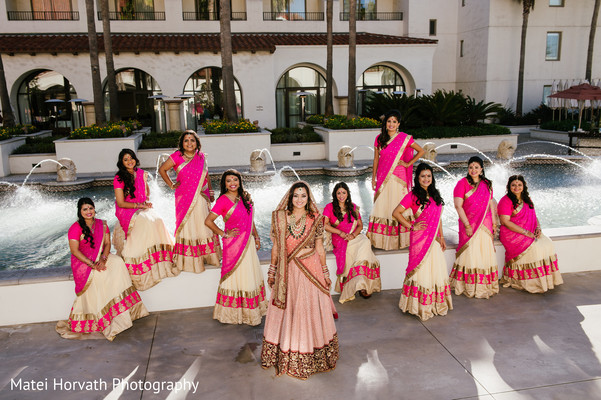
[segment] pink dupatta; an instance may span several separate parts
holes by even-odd
[[[217,200],[212,210],[215,213],[222,216],[225,223],[225,232],[235,228],[239,229],[239,234],[234,237],[223,238],[223,253],[221,273],[221,282],[225,281],[236,269],[242,260],[249,245],[252,232],[254,210],[251,204],[251,212],[249,213],[241,200],[238,199],[236,202],[232,202],[226,195],[222,195]]]
[[[492,222],[492,214],[489,205],[493,195],[492,190],[489,190],[487,185],[484,181],[480,180],[475,188],[471,187],[464,176],[458,183],[454,191],[454,197],[462,197],[464,200],[463,207],[473,232],[472,236],[467,235],[463,223],[459,219],[459,240],[456,252],[459,256],[469,244],[470,239],[474,237],[478,229],[483,225],[488,229],[488,233],[492,236],[493,229]]]
[[[336,258],[337,268],[337,275],[344,273],[346,262],[346,252],[348,244],[348,241],[336,234],[332,234],[332,238],[333,252]],[[330,225],[346,233],[350,233],[356,229],[357,223],[351,214],[351,222],[347,221],[349,216],[345,215],[342,221],[339,221],[334,214],[333,208],[333,204],[329,203],[324,210],[323,215],[329,219]],[[357,206],[353,203],[354,210],[358,212]]]
[[[500,201],[498,205],[498,211],[499,215],[510,215],[510,221],[531,232],[534,232],[537,226],[537,219],[535,210],[525,203],[520,204],[515,210],[512,201],[508,196],[504,196]],[[499,238],[505,249],[505,261],[506,263],[518,258],[522,254],[535,242],[535,239],[512,231],[505,226],[501,226]]]
[[[400,159],[408,163],[413,157],[414,149],[410,147],[413,142],[412,136],[400,131],[395,137],[391,139],[383,149],[380,149],[378,165],[376,175],[376,187],[374,201],[380,195],[386,183],[390,180],[392,175],[396,176],[406,183],[408,191],[412,188],[412,181],[413,167],[402,167],[397,165]],[[376,139],[375,146],[378,146],[378,136]]]
[[[180,184],[175,191],[176,225],[175,237],[177,237],[182,227],[183,227],[196,203],[199,195],[204,196],[208,204],[210,201],[210,196],[207,175],[207,167],[204,153],[200,152],[196,152],[192,159],[188,161],[184,158],[180,152],[176,150],[170,157],[174,163],[174,169],[177,174],[177,180]]]
[[[417,270],[421,264],[430,249],[432,244],[438,233],[443,206],[437,204],[432,200],[423,208],[417,205],[417,197],[412,193],[408,193],[400,203],[406,208],[412,207],[415,218],[414,222],[417,223],[421,221],[425,222],[426,226],[425,230],[413,230],[410,234],[409,260],[406,272],[407,279],[418,271]]]
[[[68,232],[68,240],[77,240],[79,243],[79,249],[86,257],[95,262],[99,259],[100,253],[104,246],[104,233],[108,228],[102,219],[96,219],[94,223],[93,229],[91,229],[91,234],[94,240],[95,247],[93,249],[89,242],[85,240],[82,230],[78,222],[74,223],[70,228]],[[77,296],[81,296],[87,289],[91,282],[89,278],[92,268],[78,259],[72,253],[71,258],[71,264],[75,286],[75,291]]]
[[[146,172],[139,168],[136,171],[135,184],[134,182],[135,190],[134,197],[131,197],[131,193],[125,196],[125,202],[138,203],[143,203],[147,201],[146,184]],[[115,213],[125,234],[126,239],[129,230],[133,225],[135,221],[135,215],[142,210],[140,209],[120,208],[115,202],[116,211]],[[124,183],[119,181],[117,176],[114,177],[114,188],[124,189]]]

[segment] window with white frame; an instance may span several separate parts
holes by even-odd
[[[561,41],[561,32],[547,32],[546,45],[546,55],[545,59],[548,61],[560,61]]]

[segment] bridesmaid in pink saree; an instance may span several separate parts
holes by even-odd
[[[292,185],[272,215],[272,240],[274,244],[271,253],[271,263],[268,275],[268,283],[272,290],[265,323],[263,345],[261,355],[261,364],[264,369],[275,367],[277,375],[287,374],[300,379],[306,379],[313,374],[334,369],[339,355],[338,338],[334,321],[332,300],[329,289],[331,284],[328,269],[325,263],[325,251],[323,245],[323,217],[319,212],[306,182],[298,181]]]
[[[392,212],[404,196],[411,190],[413,170],[413,164],[424,155],[424,150],[413,140],[412,136],[399,131],[401,116],[397,110],[391,110],[385,116],[382,122],[382,132],[376,139],[374,145],[375,150],[374,155],[372,178],[372,187],[375,192],[374,197],[374,204],[370,215],[367,236],[374,247],[386,250],[392,250],[404,248],[409,245],[409,234],[392,216]]]
[[[327,232],[331,233],[333,249],[336,258],[338,279],[335,285],[335,290],[340,293],[339,302],[353,301],[358,290],[363,298],[369,298],[373,292],[381,292],[380,265],[371,248],[371,243],[362,232],[363,226],[359,209],[352,201],[348,186],[343,182],[339,182],[334,187],[332,194],[332,203],[327,204],[324,210],[325,223],[324,227]]]
[[[105,221],[96,218],[95,206],[90,198],[81,198],[78,202],[78,221],[71,226],[68,233],[69,245],[72,254],[71,261],[76,297],[71,310],[68,321],[59,321],[55,329],[62,337],[70,339],[82,339],[94,337],[94,333],[100,333],[111,342],[117,334],[131,327],[133,320],[149,315],[131,281],[130,277],[123,261],[120,257],[110,253],[111,244],[109,230]]]
[[[401,310],[417,316],[424,321],[436,315],[446,315],[449,310],[453,309],[451,291],[447,274],[447,265],[443,254],[446,249],[446,245],[443,234],[441,218],[444,202],[436,187],[432,168],[428,164],[420,163],[416,170],[414,186],[411,192],[404,197],[392,214],[399,223],[410,231],[409,261],[399,304]],[[403,213],[411,207],[415,219],[412,223],[404,217]]]
[[[221,180],[221,193],[205,222],[206,226],[212,230],[215,234],[221,236],[223,241],[223,255],[221,275],[213,317],[223,323],[236,324],[259,325],[267,309],[267,303],[263,278],[257,251],[260,247],[260,241],[253,220],[253,203],[248,193],[244,190],[240,173],[232,169],[223,173]],[[226,224],[223,231],[214,222],[220,215]]]
[[[221,252],[218,239],[204,223],[209,213],[209,203],[214,200],[207,166],[204,153],[200,152],[201,146],[199,137],[194,131],[188,130],[180,136],[178,148],[159,168],[159,172],[164,181],[171,189],[175,189],[176,228],[175,233],[174,264],[178,270],[187,272],[200,273],[205,270],[204,263],[218,266]],[[172,167],[177,175],[176,183],[173,183],[167,173]]]
[[[468,175],[460,180],[454,190],[454,204],[459,216],[459,241],[456,252],[456,259],[450,275],[451,288],[454,288],[456,295],[464,294],[468,297],[487,298],[499,292],[498,275],[498,268],[493,240],[494,234],[498,226],[496,208],[496,204],[493,197],[492,184],[485,176],[483,166],[483,160],[475,155],[468,160]]]
[[[533,203],[530,198],[525,180],[522,175],[513,175],[508,179],[507,188],[507,195],[502,198],[498,205],[498,211],[502,226],[500,230],[500,240],[505,249],[505,264],[501,281],[504,287],[509,287],[534,293],[543,293],[564,282],[558,268],[557,257],[553,243],[548,237],[542,234]]]
[[[139,290],[146,290],[157,284],[162,278],[177,276],[180,271],[173,266],[173,239],[167,230],[163,221],[152,208],[152,203],[148,201],[149,189],[147,183],[147,173],[139,168],[139,161],[133,151],[129,149],[124,149],[120,152],[117,165],[119,169],[113,181],[116,203],[116,215],[125,237],[125,244],[122,249],[121,253],[134,285]]]

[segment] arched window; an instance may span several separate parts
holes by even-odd
[[[196,130],[199,125],[209,119],[223,119],[223,88],[222,69],[218,67],[208,67],[196,71],[188,80],[185,85],[183,95],[191,96],[184,103],[184,107],[186,116],[187,128]],[[234,78],[234,87],[237,111],[239,119],[243,117],[243,112],[241,92],[238,82]]]
[[[72,115],[76,105],[68,100],[77,98],[75,90],[66,77],[54,71],[48,70],[38,70],[30,73],[23,81],[19,87],[17,101],[20,122],[24,124],[33,124],[43,129],[51,129],[57,127],[72,128]]]
[[[405,83],[400,74],[390,67],[382,65],[377,65],[366,69],[360,77],[357,84],[357,89],[358,93],[357,98],[357,111],[359,115],[363,114],[365,100],[369,92],[380,93],[404,92],[406,89]]]
[[[325,91],[326,85],[325,78],[313,68],[305,67],[297,67],[286,72],[279,80],[276,90],[276,103],[277,127],[296,127],[298,122],[310,115],[325,113]]]
[[[133,68],[126,69],[118,70],[116,74],[116,81],[118,93],[119,113],[120,118],[124,120],[136,119],[144,126],[150,126],[153,131],[162,133],[165,129],[165,110],[164,103],[161,98],[161,90],[156,81],[152,76],[141,70]],[[104,89],[104,105],[108,120],[110,110],[109,106],[108,91],[108,87],[105,82]]]

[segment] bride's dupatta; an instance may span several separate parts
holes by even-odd
[[[200,152],[196,152],[190,160],[186,160],[179,151],[175,151],[170,157],[174,163],[174,169],[177,174],[177,180],[180,184],[175,191],[176,225],[175,237],[176,238],[187,221],[192,210],[198,200],[199,196],[203,196],[208,204],[210,201],[210,196],[207,175],[207,167],[204,153]]]
[[[463,204],[463,210],[464,210],[473,232],[472,236],[468,236],[461,220],[459,222],[459,239],[456,254],[458,256],[469,246],[469,242],[475,235],[479,228],[483,225],[487,229],[487,233],[492,237],[493,228],[492,223],[492,215],[490,211],[490,201],[492,198],[492,191],[490,191],[487,184],[481,179],[475,187],[465,194]]]
[[[241,200],[237,199],[228,211],[223,217],[225,224],[225,232],[235,228],[239,229],[239,234],[234,237],[223,238],[223,255],[221,273],[221,282],[225,281],[236,269],[242,261],[250,243],[250,238],[252,233],[253,219],[253,215],[254,211],[251,204],[251,212],[249,213]],[[232,202],[224,195],[219,198],[225,197],[225,200]]]
[[[91,233],[96,245],[93,249],[88,242],[83,240],[83,233],[79,239],[79,250],[91,260],[96,262],[100,259],[101,251],[104,246],[104,241],[106,225],[103,220],[96,219]],[[71,260],[71,264],[75,286],[75,291],[77,296],[81,296],[88,288],[91,283],[90,277],[92,270],[92,268],[72,255]],[[99,239],[101,239],[99,245],[98,243]]]
[[[383,190],[384,187],[392,177],[398,163],[401,159],[406,162],[410,161],[414,156],[409,152],[405,153],[411,141],[411,136],[403,132],[399,132],[395,137],[389,140],[387,144],[379,153],[378,167],[376,173],[376,187],[374,197],[374,202]],[[401,167],[404,172],[399,178],[407,184],[407,190],[411,190],[413,166],[408,167]]]
[[[286,309],[288,282],[288,272],[289,264],[294,263],[303,273],[316,287],[329,296],[330,292],[325,283],[325,279],[314,271],[310,270],[304,266],[301,260],[315,253],[315,250],[301,254],[308,243],[312,243],[316,238],[316,236],[323,233],[319,231],[318,227],[323,227],[323,215],[320,214],[311,192],[309,188],[308,199],[310,207],[309,212],[313,214],[313,218],[307,216],[306,223],[308,228],[305,233],[297,242],[293,249],[289,252],[287,247],[287,213],[286,208],[290,190],[288,190],[276,209],[272,214],[272,224],[271,235],[273,244],[277,250],[278,258],[278,262],[275,279],[275,283],[272,289],[274,293],[273,300],[273,305],[281,309]],[[305,182],[308,189],[309,185]]]
[[[510,215],[510,221],[531,232],[535,232],[537,225],[536,211],[527,204],[522,202],[517,208],[513,209],[513,202],[506,196],[500,200],[498,207],[499,214]],[[505,249],[505,263],[517,261],[526,250],[535,242],[535,238],[531,238],[520,233],[514,232],[502,225],[499,237]]]
[[[342,221],[338,220],[333,211],[333,206],[331,202],[324,208],[324,217],[327,217],[331,226],[336,228],[348,234],[356,229],[357,225],[357,221],[351,216],[352,223],[348,221],[348,216],[345,214]],[[333,253],[335,254],[337,265],[337,270],[336,274],[340,275],[344,272],[346,263],[346,253],[348,245],[348,241],[336,234],[332,234]],[[353,204],[355,211],[359,212],[358,208]]]
[[[424,230],[415,230],[411,231],[410,235],[409,260],[406,272],[406,277],[409,278],[415,274],[421,265],[438,233],[443,206],[437,204],[431,198],[429,204],[423,209],[420,207],[415,214],[415,223],[424,222],[426,226]]]
[[[136,203],[143,203],[147,201],[146,182],[147,177],[145,172],[139,168],[136,171],[135,184],[134,182],[135,189],[134,198],[129,194],[125,195],[125,202]],[[125,234],[126,240],[129,231],[133,226],[135,222],[135,216],[143,209],[127,208],[121,208],[115,203],[116,211],[115,213]],[[116,176],[114,183],[124,185],[119,182]]]

